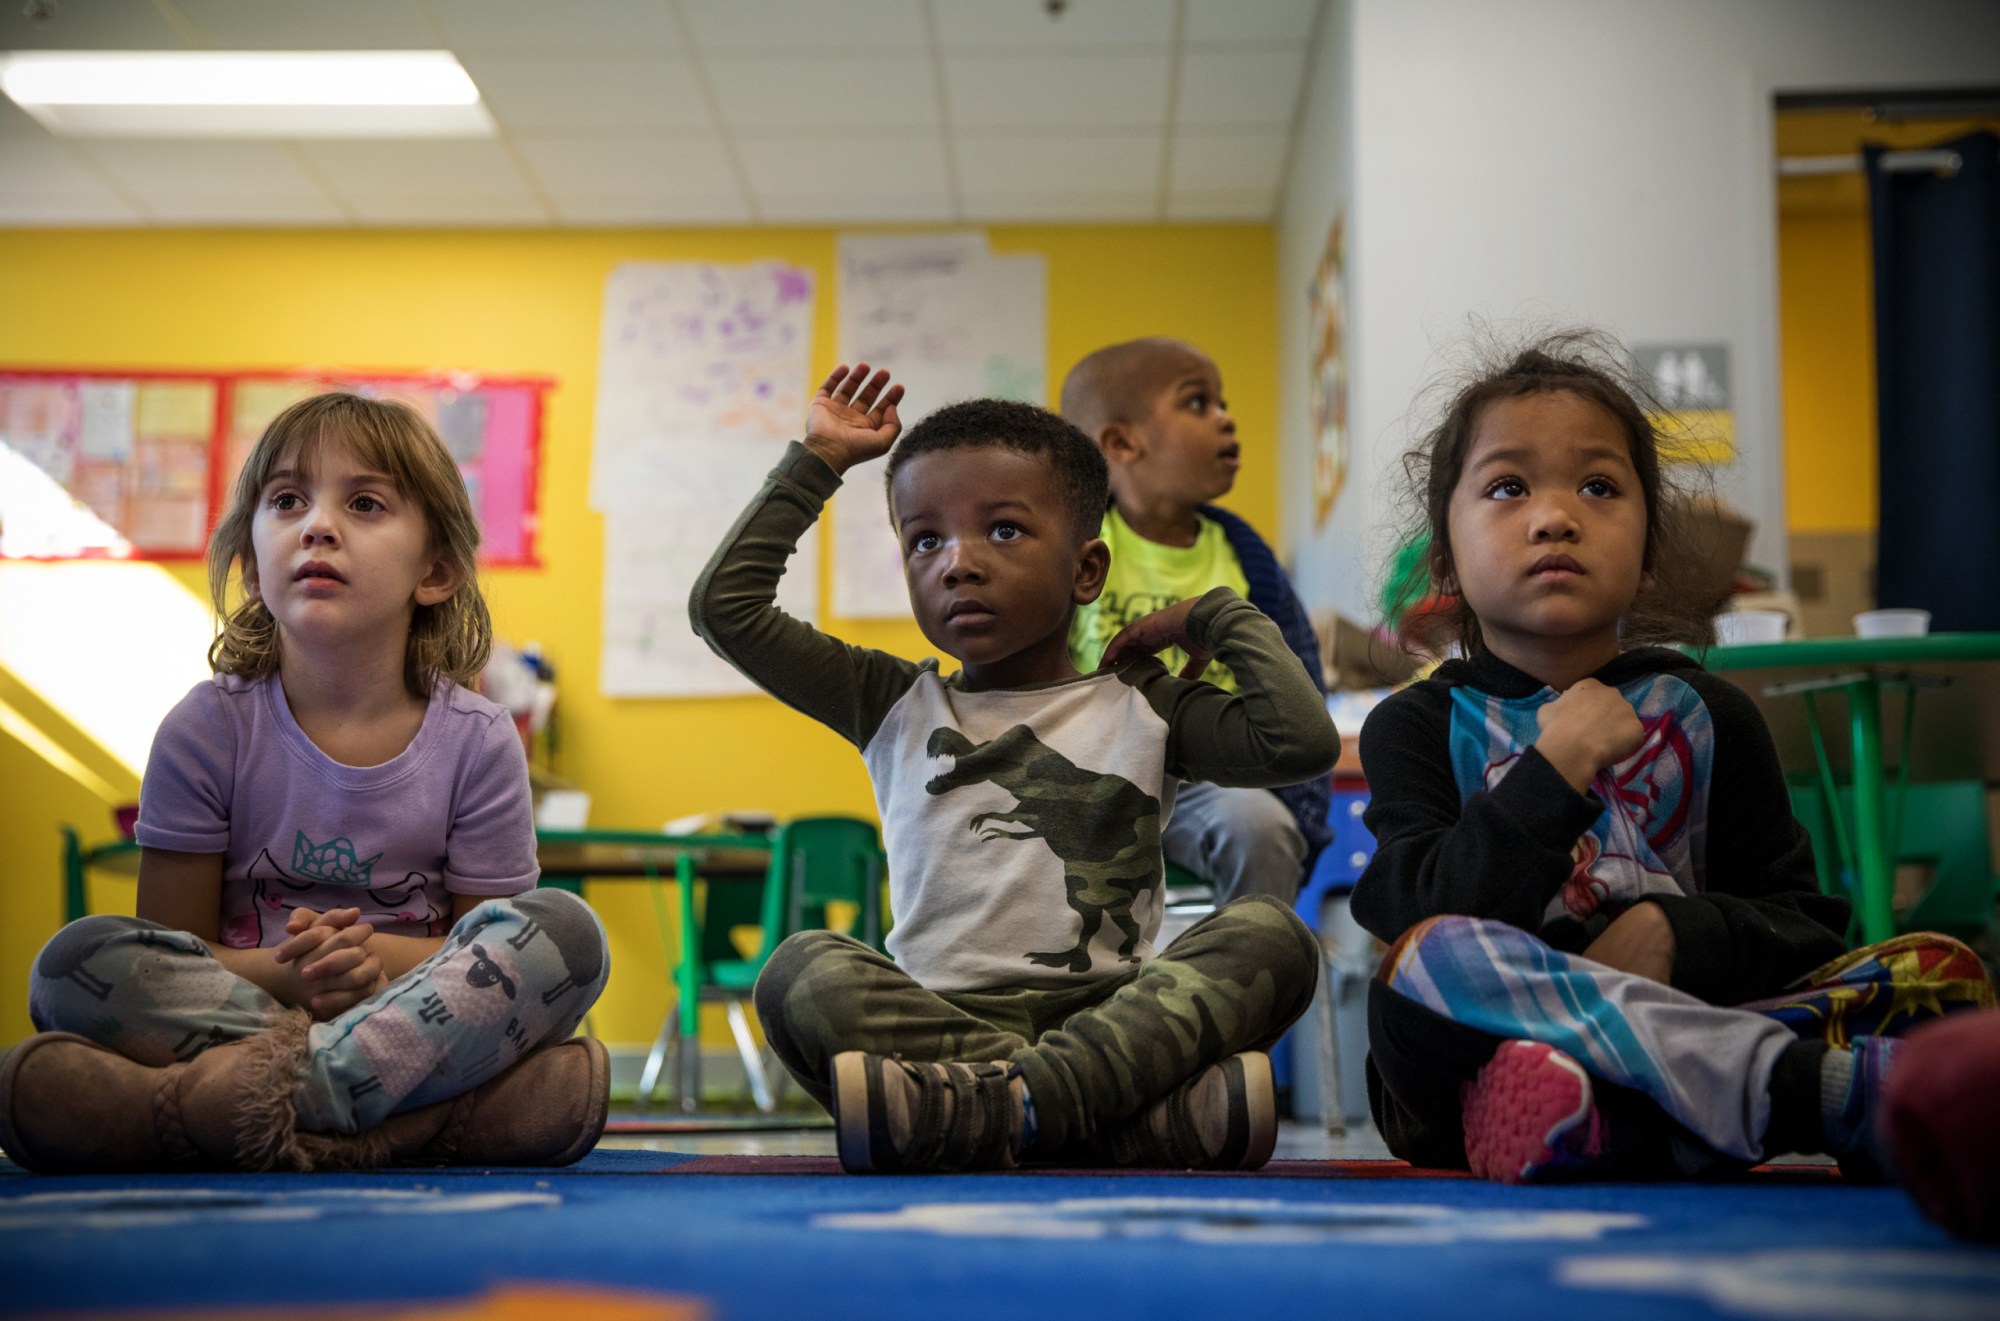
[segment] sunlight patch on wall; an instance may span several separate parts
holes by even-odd
[[[114,560],[81,560],[64,562],[0,562],[0,667],[75,725],[136,776],[143,773],[153,734],[164,715],[196,684],[209,676],[205,656],[214,630],[208,605],[157,564]]]

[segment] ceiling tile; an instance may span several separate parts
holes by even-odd
[[[887,192],[871,195],[775,195],[760,200],[760,211],[764,222],[791,224],[897,223],[925,223],[949,221],[957,218],[947,193],[941,190],[916,193]]]
[[[1272,194],[1279,184],[1289,137],[1280,131],[1257,134],[1213,134],[1188,131],[1175,135],[1169,181],[1173,193],[1249,190]]]
[[[0,224],[134,224],[145,218],[91,170],[54,141],[0,140]]]
[[[934,135],[855,134],[806,138],[740,138],[738,150],[761,210],[768,210],[765,199],[822,196],[833,200],[873,196],[949,196],[942,142]]]
[[[71,194],[88,195],[110,190],[105,181],[76,156],[54,140],[0,139],[0,195],[11,196]]]
[[[362,223],[373,226],[545,227],[550,219],[538,202],[526,195],[439,194],[398,193],[390,195],[355,196],[348,200]]]
[[[1309,37],[1319,0],[1185,0],[1184,43],[1282,43],[1303,42]]]
[[[95,0],[91,3],[59,4],[52,19],[40,23],[25,16],[23,3],[9,3],[0,9],[0,50],[180,50],[188,45],[152,0]]]
[[[1276,202],[1275,190],[1245,190],[1175,194],[1169,198],[1166,217],[1169,221],[1235,221],[1258,222],[1269,221],[1274,214]]]
[[[1157,196],[1153,190],[1126,192],[1102,190],[1042,194],[1013,190],[996,193],[963,193],[964,218],[976,221],[1123,222],[1150,222],[1156,218]]]
[[[264,142],[98,141],[76,147],[128,190],[149,201],[158,196],[180,195],[325,199],[324,191],[281,144]]]
[[[1041,193],[1084,192],[1099,188],[1115,192],[1149,193],[1158,186],[1165,139],[1159,133],[995,136],[969,135],[956,140],[954,147],[961,187],[968,193],[996,194],[1011,189]]]
[[[713,136],[681,138],[657,137],[521,138],[516,143],[538,180],[558,198],[573,195],[633,196],[685,192],[692,194],[725,194],[741,198],[738,182],[722,142]]]
[[[821,128],[929,127],[940,122],[934,79],[928,57],[903,56],[885,60],[868,57],[828,55],[822,56],[711,57],[705,62],[721,113],[731,128],[806,131]]]
[[[36,140],[46,142],[50,140],[49,130],[5,96],[0,96],[0,139],[14,138]]]
[[[1167,54],[1130,55],[947,55],[945,85],[955,128],[1043,126],[1082,130],[1098,127],[1163,127],[1166,110]]]
[[[1305,64],[1305,50],[1240,52],[1196,49],[1183,53],[1176,103],[1177,125],[1289,125],[1292,120]]]
[[[400,140],[381,142],[311,142],[298,145],[341,196],[384,196],[405,192],[415,195],[436,195],[460,192],[490,197],[532,196],[518,169],[501,145],[488,141],[433,142]]]
[[[712,122],[689,63],[679,59],[562,56],[543,58],[467,54],[462,61],[494,115],[510,133],[597,129],[708,128]]]
[[[278,225],[340,226],[350,223],[348,217],[321,193],[249,196],[235,193],[201,194],[191,192],[168,194],[141,194],[141,199],[154,222],[179,225],[251,226]]]
[[[342,0],[334,5],[322,0],[172,0],[173,6],[192,24],[203,44],[217,49],[272,50],[436,49],[438,36],[411,0]]]
[[[1073,0],[1058,17],[1050,17],[1045,0],[931,0],[942,45],[949,50],[1012,48],[1139,47],[1167,48],[1172,42],[1174,5],[1156,0]]]
[[[455,51],[481,50],[550,51],[600,50],[609,52],[670,51],[680,47],[679,33],[667,0],[423,0]]]
[[[740,192],[708,194],[676,190],[648,195],[561,194],[555,199],[559,222],[564,225],[598,227],[719,225],[740,226],[750,223],[750,211]]]
[[[870,51],[923,49],[929,44],[919,0],[815,0],[810,5],[786,6],[730,0],[679,0],[695,42],[703,52],[754,50]]]
[[[14,196],[0,186],[0,226],[134,226],[144,224],[146,219],[107,189],[91,195],[52,194]]]

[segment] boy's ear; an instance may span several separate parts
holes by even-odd
[[[438,556],[433,561],[429,570],[417,586],[414,596],[415,603],[424,606],[437,605],[450,598],[461,584],[461,576],[445,556]]]
[[[1144,451],[1141,439],[1134,428],[1126,422],[1113,420],[1100,428],[1096,440],[1108,463],[1115,465],[1141,457]]]
[[[1107,580],[1110,557],[1108,546],[1103,540],[1094,538],[1083,544],[1078,553],[1076,578],[1073,585],[1072,600],[1075,605],[1086,605],[1095,601],[1103,591]]]

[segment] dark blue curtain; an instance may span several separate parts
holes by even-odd
[[[1884,147],[1864,147],[1872,218],[1878,383],[1880,499],[1877,598],[1882,607],[1916,607],[1931,610],[1933,631],[2000,631],[2000,136],[1982,131],[1937,146],[1958,153],[1963,165],[1955,174],[1883,170]]]

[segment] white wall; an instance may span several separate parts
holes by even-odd
[[[1279,226],[1287,541],[1306,599],[1370,619],[1391,481],[1418,419],[1408,414],[1418,388],[1448,363],[1472,316],[1600,324],[1626,341],[1721,341],[1730,344],[1739,459],[1717,477],[1724,494],[1759,523],[1750,559],[1782,572],[1786,562],[1777,362],[1772,95],[1781,92],[2000,85],[2000,4],[1982,0],[1331,0]],[[1352,476],[1326,528],[1312,528],[1303,295],[1331,215],[1348,200]]]

